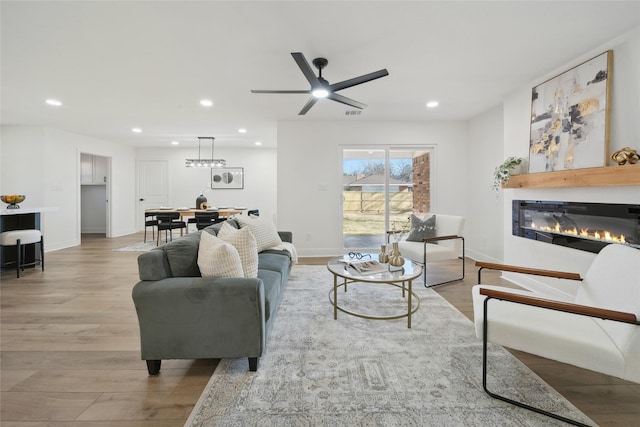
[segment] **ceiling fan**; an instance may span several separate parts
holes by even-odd
[[[291,54],[311,86],[310,90],[251,90],[252,93],[281,94],[309,94],[313,95],[298,114],[303,115],[307,113],[320,98],[327,98],[346,105],[360,109],[363,109],[367,105],[336,93],[337,91],[374,80],[389,75],[388,71],[384,69],[340,82],[332,84],[322,77],[322,70],[328,65],[328,60],[324,58],[316,58],[311,62],[319,71],[317,78],[310,65],[302,53],[298,52],[293,52]]]

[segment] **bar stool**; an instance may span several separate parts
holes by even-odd
[[[17,278],[20,278],[20,270],[27,266],[40,264],[43,272],[44,270],[44,246],[42,233],[36,229],[27,229],[25,230],[15,230],[3,232],[0,235],[0,247],[16,246],[16,262]],[[35,260],[34,262],[26,264],[24,263],[25,245],[35,243],[40,243],[40,260]]]

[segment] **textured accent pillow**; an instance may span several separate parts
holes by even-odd
[[[239,216],[235,218],[239,224],[241,229],[247,227],[251,232],[255,238],[257,245],[257,250],[258,252],[283,244],[273,223],[259,217],[255,218],[251,218],[243,216]]]
[[[220,229],[217,236],[224,241],[234,246],[238,252],[242,263],[242,266],[245,277],[257,277],[258,269],[258,255],[256,239],[254,237],[249,228],[237,229],[225,222]]]
[[[432,215],[432,216],[424,220],[422,220],[418,217],[416,215],[412,214],[410,218],[411,222],[411,226],[409,234],[406,240],[409,241],[422,242],[424,238],[435,237],[436,235],[436,215]]]
[[[228,243],[217,237],[205,232],[201,234],[200,244],[198,254],[198,265],[203,277],[244,277],[240,255],[237,250],[232,244]]]

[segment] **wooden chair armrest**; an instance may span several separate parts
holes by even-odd
[[[444,236],[440,236],[425,238],[421,241],[426,242],[432,242],[444,240],[457,239],[459,238],[462,239],[462,236],[454,235],[448,235]]]
[[[475,264],[479,268],[478,273],[478,284],[481,284],[481,273],[482,269],[498,270],[503,271],[535,275],[556,278],[574,280],[582,280],[580,274],[567,272],[548,270],[535,269],[531,268],[500,264],[477,261]]]
[[[510,302],[522,304],[580,315],[582,315],[631,324],[640,325],[635,314],[631,313],[612,310],[576,304],[517,294],[509,292],[492,289],[480,288],[480,294],[488,297]]]

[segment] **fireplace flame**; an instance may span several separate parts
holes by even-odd
[[[557,221],[554,227],[548,226],[538,226],[533,222],[531,222],[531,228],[542,231],[551,232],[558,234],[576,236],[586,239],[596,240],[619,243],[626,243],[625,236],[621,235],[617,236],[612,234],[610,231],[602,230],[590,232],[589,229],[582,229],[578,232],[577,228],[567,229],[563,230]]]

